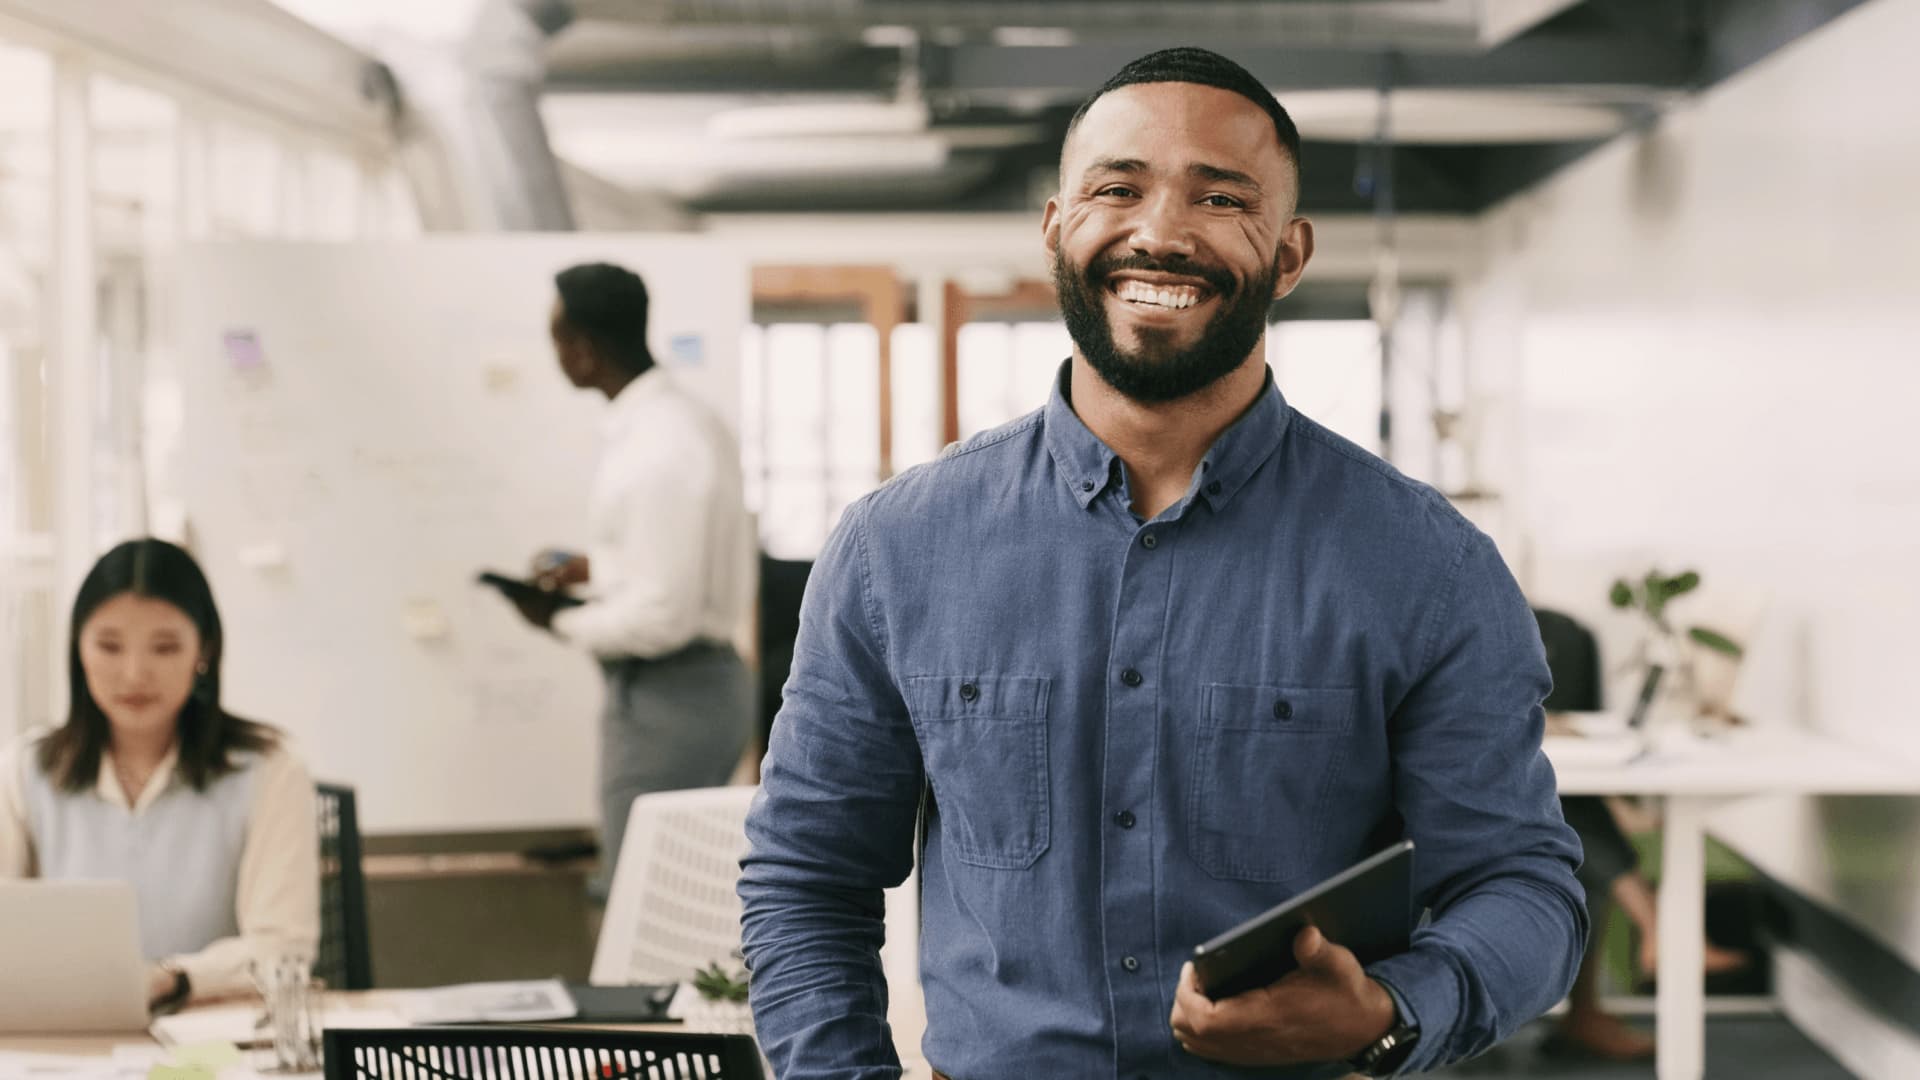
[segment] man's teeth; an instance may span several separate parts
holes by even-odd
[[[1120,299],[1174,309],[1182,309],[1192,306],[1200,301],[1201,293],[1198,288],[1189,286],[1155,287],[1141,281],[1122,281],[1115,290]]]

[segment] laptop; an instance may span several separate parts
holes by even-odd
[[[140,1032],[148,1026],[147,965],[140,948],[136,895],[132,886],[122,881],[0,881],[0,1033]]]

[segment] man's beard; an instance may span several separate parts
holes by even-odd
[[[1096,373],[1119,393],[1137,402],[1151,404],[1180,400],[1208,387],[1240,366],[1261,338],[1279,272],[1278,252],[1267,274],[1256,277],[1236,291],[1232,275],[1221,269],[1180,259],[1160,260],[1138,254],[1122,258],[1098,257],[1081,273],[1068,265],[1063,251],[1056,250],[1052,270],[1059,306],[1071,338]],[[1172,273],[1204,280],[1222,304],[1197,339],[1184,349],[1172,345],[1173,329],[1139,329],[1140,348],[1132,353],[1123,352],[1115,342],[1105,307],[1108,278],[1125,271]]]

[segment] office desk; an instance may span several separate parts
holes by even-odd
[[[154,1040],[146,1030],[119,1033],[76,1035],[22,1035],[0,1034],[0,1053],[11,1052],[109,1058],[116,1047],[132,1044],[151,1044]],[[896,1011],[892,1017],[896,1027],[896,1040],[905,1069],[902,1080],[930,1080],[931,1070],[919,1056],[919,1036],[925,1020],[918,1016],[902,1016]],[[394,1002],[393,993],[377,991],[329,993],[326,1000],[356,1008],[373,1009],[391,1009]],[[665,1024],[598,1025],[600,1030],[644,1030],[687,1031],[680,1023]],[[217,1003],[209,1007],[217,1008],[229,1003]]]
[[[1622,764],[1595,764],[1563,753],[1555,766],[1562,795],[1644,795],[1660,799],[1664,815],[1661,878],[1658,896],[1657,1049],[1656,1070],[1659,1080],[1701,1080],[1704,1068],[1704,839],[1706,814],[1730,801],[1755,795],[1920,795],[1920,772],[1909,763],[1886,759],[1807,731],[1748,729],[1709,739],[1682,737],[1658,740],[1644,757]],[[1557,739],[1548,739],[1547,752],[1554,759]]]

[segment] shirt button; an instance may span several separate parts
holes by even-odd
[[[1291,720],[1293,716],[1293,708],[1290,703],[1284,700],[1280,700],[1275,703],[1273,711],[1276,719],[1283,721]]]
[[[1206,489],[1208,494],[1218,496],[1224,487],[1220,481],[1213,481],[1208,484]]]
[[[1122,958],[1122,965],[1125,970],[1129,972],[1137,972],[1140,966],[1140,964],[1136,957],[1128,955]]]
[[[1135,815],[1129,811],[1121,811],[1115,815],[1115,822],[1121,829],[1132,829],[1136,823]]]
[[[1137,687],[1141,685],[1144,680],[1142,675],[1136,669],[1128,668],[1121,673],[1121,681],[1128,687]]]
[[[1095,490],[1096,484],[1091,480],[1084,480],[1081,485],[1081,490],[1084,492],[1091,492]]]
[[[979,695],[977,685],[971,682],[964,682],[959,689],[959,694],[963,701],[971,703],[976,700]]]
[[[1151,550],[1157,547],[1158,540],[1156,534],[1149,533],[1142,536],[1142,545],[1147,549]]]

